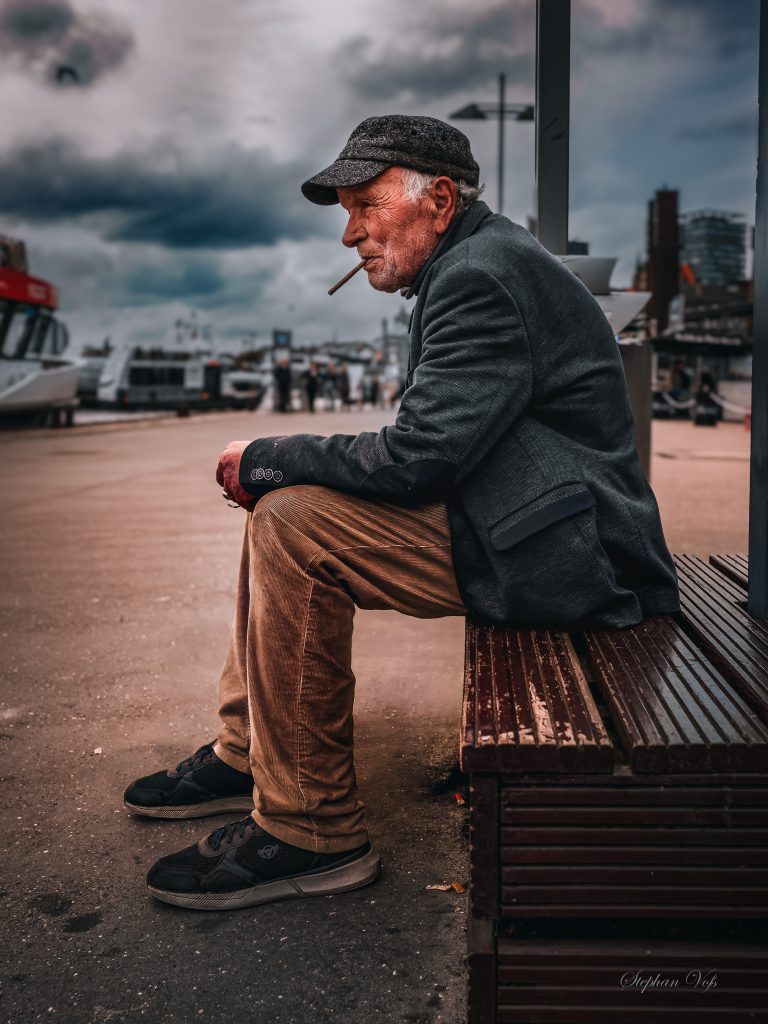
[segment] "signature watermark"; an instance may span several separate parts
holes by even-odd
[[[637,990],[644,993],[650,990],[671,989],[678,988],[697,989],[701,991],[708,991],[717,987],[717,973],[713,970],[706,970],[692,969],[683,974],[677,974],[670,972],[659,972],[646,974],[640,971],[627,971],[620,977],[620,985],[622,989],[628,989]]]

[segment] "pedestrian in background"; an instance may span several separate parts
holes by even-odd
[[[336,387],[336,372],[334,363],[329,361],[326,366],[322,374],[323,392],[326,411],[334,411],[335,407]]]
[[[348,411],[351,407],[350,393],[351,389],[349,374],[345,364],[341,364],[336,379],[336,391],[341,401],[342,411]]]
[[[315,413],[314,404],[320,382],[320,375],[318,365],[312,360],[303,376],[304,387],[306,393],[308,412]]]
[[[283,355],[280,359],[274,370],[274,375],[277,403],[276,401],[277,411],[284,413],[290,411],[291,371],[289,358]]]
[[[368,383],[366,399],[370,404],[372,408],[377,408],[380,403],[380,384],[378,375],[374,371],[368,379]]]

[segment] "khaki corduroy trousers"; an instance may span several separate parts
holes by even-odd
[[[238,583],[236,613],[229,647],[219,685],[220,730],[214,750],[231,767],[254,775],[254,819],[275,837],[302,848],[325,853],[356,848],[367,840],[363,805],[357,788],[353,759],[353,709],[355,678],[350,667],[354,609],[392,609],[421,618],[465,614],[454,576],[446,507],[440,502],[412,508],[366,500],[323,487],[295,486],[273,491],[262,498],[247,518]]]

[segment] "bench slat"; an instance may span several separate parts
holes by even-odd
[[[748,846],[759,847],[764,850],[768,847],[768,829],[704,828],[652,827],[644,828],[636,824],[628,827],[597,828],[590,826],[579,827],[575,826],[559,829],[553,828],[508,826],[502,827],[500,832],[502,846],[585,846],[594,845],[603,847],[642,846],[679,846],[689,844],[693,846],[735,847]]]
[[[749,705],[756,710],[764,721],[768,721],[768,623],[753,618],[743,606],[745,595],[741,587],[702,560],[692,556],[675,556],[680,591],[682,618],[699,643],[712,653],[717,661],[725,665],[732,676],[733,682]]]
[[[729,866],[706,866],[694,875],[689,865],[645,864],[628,867],[624,864],[603,865],[598,872],[594,865],[568,865],[528,864],[502,867],[501,881],[504,886],[539,884],[548,886],[565,884],[583,886],[594,885],[596,877],[604,884],[622,887],[665,885],[690,885],[694,878],[700,884],[722,888],[726,886],[758,886],[768,892],[768,869],[764,862],[759,866],[754,866],[740,872]]]
[[[588,971],[601,971],[610,980],[615,982],[615,971],[621,967],[632,968],[646,974],[650,971],[649,964],[655,964],[661,969],[696,968],[704,971],[714,968],[719,971],[747,975],[768,972],[768,946],[744,942],[729,937],[727,941],[666,939],[655,937],[651,943],[647,939],[555,938],[522,940],[500,937],[498,941],[499,955],[505,970],[510,972],[524,968],[540,967],[555,973],[572,965]]]
[[[494,1019],[496,1024],[594,1024],[597,1019],[603,1024],[649,1024],[654,1021],[664,1024],[668,1024],[671,1015],[678,1024],[722,1024],[726,1013],[728,1024],[737,1024],[742,1021],[754,1022],[762,1011],[764,990],[756,995],[752,1007],[744,1008],[731,1007],[725,1011],[722,1006],[712,1007],[698,1003],[692,1006],[684,1005],[673,993],[670,999],[670,1009],[663,1007],[659,1010],[647,1006],[638,994],[638,1005],[632,1008],[627,1007],[625,1000],[617,1000],[615,1005],[595,1007],[582,1000],[579,1006],[551,1006],[547,1003],[546,992],[538,993],[540,1002],[532,1002],[536,994],[532,992],[529,1004],[511,1007],[500,1004]]]
[[[744,590],[748,590],[748,556],[741,554],[732,554],[730,555],[712,555],[708,558],[710,564],[729,579]]]
[[[579,660],[567,635],[547,630],[521,631],[466,622],[465,681],[461,745],[461,764],[464,771],[610,773],[613,766],[613,748],[593,699]]]
[[[664,986],[647,988],[645,992],[633,993],[634,1001],[648,1012],[658,1011],[667,1014],[667,1021],[674,1019],[681,1002],[689,1009],[701,1008],[707,1011],[717,1007],[725,1015],[720,1022],[730,1020],[728,1013],[738,1006],[753,1013],[761,1009],[761,996],[766,989],[735,991],[716,987],[706,990],[688,986],[688,992],[682,978],[683,991],[674,986],[671,991]],[[596,1014],[591,1021],[603,1021],[600,1011],[604,1008],[617,1008],[628,1002],[627,991],[622,991],[618,978],[614,975],[613,984],[605,981],[604,986],[586,987],[583,983],[579,986],[581,999],[591,1007]],[[531,1006],[531,985],[499,985],[499,1012],[520,1006]],[[545,997],[545,1005],[550,1013],[554,1007],[571,1012],[574,1002],[574,986],[566,984],[559,988],[550,982],[545,993],[539,994]],[[512,1017],[514,1021],[519,1024],[520,1017]],[[553,1017],[554,1020],[561,1021],[561,1017]]]
[[[525,806],[521,807],[509,806],[502,807],[500,820],[503,825],[514,825],[526,823],[533,825],[617,825],[621,826],[639,824],[648,819],[648,809],[633,807],[586,807],[574,805],[567,807]],[[653,808],[653,821],[659,824],[685,826],[694,825],[720,827],[761,826],[768,829],[768,806],[745,808]]]
[[[661,785],[655,778],[652,783],[644,786],[601,787],[576,784],[558,786],[550,783],[545,787],[504,785],[501,792],[502,802],[518,807],[526,805],[541,807],[579,806],[583,807],[602,806],[610,808],[649,807],[656,808],[665,807],[689,809],[695,807],[721,807],[725,804],[730,808],[764,808],[768,802],[768,791],[763,785],[734,787],[719,785],[700,788],[689,785]]]
[[[768,911],[768,888],[758,888],[754,885],[729,886],[718,888],[712,886],[708,877],[698,879],[694,876],[690,880],[691,884],[683,886],[644,885],[640,890],[624,885],[599,885],[567,884],[520,885],[502,886],[502,905],[510,914],[523,907],[564,906],[574,903],[579,905],[593,902],[600,905],[613,904],[618,908],[630,906],[642,906],[647,903],[658,904],[668,903],[671,907],[692,904],[705,904],[709,906],[736,906],[746,903],[751,907],[761,906],[764,912]]]
[[[653,919],[667,920],[678,919],[702,919],[711,923],[711,919],[762,921],[768,915],[768,905],[763,903],[756,905],[743,901],[720,905],[706,903],[706,888],[699,904],[673,904],[663,899],[655,903],[649,899],[646,903],[633,905],[610,900],[604,903],[588,902],[581,904],[560,903],[531,905],[524,909],[516,907],[513,913],[509,913],[509,907],[502,903],[502,914],[518,919],[618,919],[631,918],[638,921]]]
[[[630,766],[634,772],[656,774],[724,772],[760,772],[768,770],[768,729],[757,719],[726,678],[694,644],[681,627],[670,617],[647,619],[632,629],[600,631],[585,634],[590,663],[621,737]]]
[[[750,848],[719,847],[697,843],[691,846],[676,844],[673,838],[669,844],[658,847],[642,845],[642,837],[636,836],[631,845],[622,845],[620,853],[621,863],[627,865],[638,865],[721,866],[730,868],[734,865],[758,867],[765,865],[768,861],[767,851],[759,846]],[[538,845],[536,846],[515,848],[508,846],[501,848],[501,858],[502,870],[507,865],[555,865],[559,867],[572,865],[595,866],[611,866],[617,863],[617,852],[614,846]]]

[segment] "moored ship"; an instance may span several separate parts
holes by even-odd
[[[70,424],[77,401],[79,366],[67,353],[69,346],[69,333],[66,327],[54,314],[58,304],[57,292],[53,285],[28,273],[24,243],[0,237],[0,418]]]

